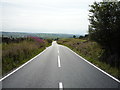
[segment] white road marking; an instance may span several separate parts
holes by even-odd
[[[76,53],[69,48],[65,46],[63,47],[65,47],[69,50],[73,52],[75,54],[86,62],[94,67],[103,73],[110,77],[116,81],[120,83],[120,81],[116,78],[104,71],[90,62]]]
[[[39,54],[34,57],[22,65],[13,71],[2,78],[1,77],[0,82],[8,77],[23,67],[32,61],[37,57],[42,54],[48,49],[51,47],[52,46],[48,47],[43,51]]]
[[[59,55],[59,51],[58,49],[58,53]]]
[[[59,82],[59,90],[63,90],[63,86],[62,82]]]
[[[61,67],[60,60],[60,56],[58,54],[58,67]]]

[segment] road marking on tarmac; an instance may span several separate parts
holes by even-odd
[[[31,62],[36,58],[42,54],[52,46],[47,47],[44,51],[43,51],[28,61],[20,66],[16,69],[10,73],[0,79],[0,82],[7,78],[8,77],[16,72],[20,69],[24,67],[26,65]]]
[[[60,58],[59,54],[58,57],[58,67],[61,67]]]
[[[72,50],[70,49],[71,48],[65,47],[79,57],[86,62],[100,71],[110,77],[114,80],[120,83],[120,81],[111,75],[101,69],[90,62],[81,56],[76,53]]]
[[[63,90],[63,86],[62,82],[59,82],[59,90]]]

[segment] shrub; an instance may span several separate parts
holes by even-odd
[[[37,54],[39,53],[44,49],[45,49],[46,46],[51,45],[45,40],[41,39],[37,37],[27,37],[29,38],[24,38],[21,40],[19,39],[21,38],[16,38],[16,42],[14,41],[13,43],[12,41],[8,43],[8,40],[11,40],[9,37],[5,43],[5,40],[3,44],[2,42],[2,47],[3,45],[2,50],[2,73],[5,74],[17,67],[29,60],[29,59],[33,57]],[[17,43],[17,39],[21,41],[18,42]]]

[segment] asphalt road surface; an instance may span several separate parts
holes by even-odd
[[[46,49],[43,53],[39,55],[33,60],[20,69],[15,72],[11,75],[3,80],[2,81],[2,87],[5,88],[116,88],[120,87],[120,83],[110,77],[94,67],[88,63],[78,56],[65,46],[59,45],[54,41],[51,46]]]

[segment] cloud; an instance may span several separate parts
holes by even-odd
[[[94,1],[89,0],[85,1],[87,0],[4,0],[4,1],[2,0],[2,4],[0,5],[4,6],[2,8],[3,10],[2,15],[3,27],[3,31],[20,31],[33,32],[34,29],[34,32],[51,32],[66,33],[70,33],[83,34],[87,32],[89,22],[88,19],[88,5],[92,3]]]

